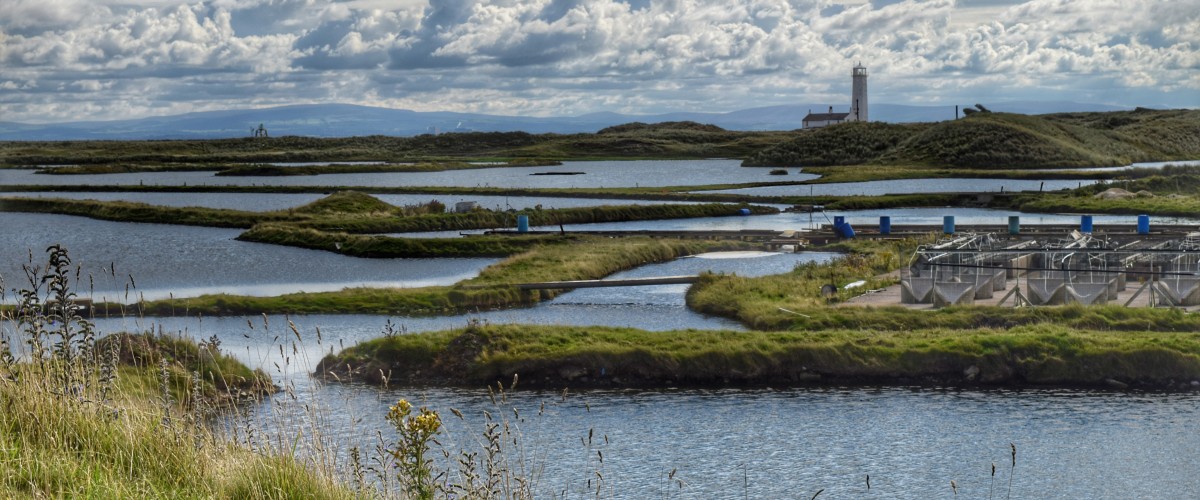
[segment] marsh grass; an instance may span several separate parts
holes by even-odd
[[[72,285],[77,274],[64,248],[51,246],[48,266],[26,265],[25,287],[17,290],[17,307],[0,315],[5,327],[3,354],[0,358],[0,399],[6,408],[0,414],[1,491],[6,496],[119,498],[142,497],[288,498],[301,494],[315,498],[345,498],[350,495],[328,477],[278,455],[260,454],[225,441],[205,427],[203,408],[218,411],[232,407],[240,397],[269,392],[261,372],[252,372],[215,351],[215,346],[150,335],[136,336],[117,335],[97,340],[93,325],[77,311]],[[140,348],[127,351],[135,343]]]

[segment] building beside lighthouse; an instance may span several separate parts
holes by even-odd
[[[867,69],[859,62],[852,68],[852,92],[849,113],[834,112],[831,105],[826,113],[814,113],[810,110],[803,120],[803,128],[817,128],[849,121],[869,121],[868,112]]]

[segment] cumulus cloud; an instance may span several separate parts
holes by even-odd
[[[723,111],[772,104],[845,101],[850,65],[860,60],[871,69],[873,102],[920,103],[1036,98],[1089,100],[1128,105],[1200,106],[1200,0],[1148,0],[1134,9],[1120,0],[387,0],[210,0],[186,5],[162,0],[8,0],[0,26],[0,102],[9,120],[47,121],[84,116],[115,118],[165,112],[304,102],[348,102],[432,110],[480,111],[546,115],[593,112]],[[1147,102],[1121,101],[1123,88],[1127,95]]]

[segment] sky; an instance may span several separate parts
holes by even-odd
[[[869,69],[870,103],[937,105],[1033,100],[1054,100],[1163,108],[1200,107],[1200,0],[369,0],[214,0],[190,3],[149,0],[3,0],[0,4],[0,121],[35,123],[139,118],[192,112],[295,104],[344,103],[426,111],[453,111],[526,116],[571,116],[597,112],[648,114],[678,111],[723,112],[772,105],[826,103],[848,107],[852,66],[860,62]]]

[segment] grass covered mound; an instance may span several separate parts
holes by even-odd
[[[899,144],[926,128],[926,124],[891,124],[880,122],[850,122],[844,124],[808,130],[797,134],[793,140],[754,154],[744,161],[743,166],[812,166],[857,165],[871,162]]]
[[[292,210],[296,213],[318,215],[341,214],[370,214],[374,213],[387,214],[395,212],[398,208],[366,193],[354,191],[340,191]]]
[[[1140,384],[1159,387],[1174,386],[1200,379],[1200,333],[1115,333],[1073,330],[1051,325],[1003,330],[982,329],[964,330],[931,329],[903,332],[840,330],[811,332],[645,331],[628,328],[473,324],[458,330],[384,337],[355,346],[321,360],[315,375],[341,380],[359,380],[376,383],[478,385],[510,380],[516,375],[524,386],[555,387],[637,387],[763,385],[825,383],[1043,384],[1069,386]]]
[[[855,164],[912,165],[988,168],[1085,167],[1128,164],[1134,162],[1200,158],[1200,110],[1153,110],[1139,109],[1125,112],[1073,113],[1042,115],[978,112],[963,119],[933,123],[894,125],[876,122],[866,123],[853,122],[797,132],[792,140],[765,149],[748,157],[744,164],[750,166],[814,166]]]
[[[252,370],[234,358],[220,351],[220,343],[215,337],[205,342],[198,342],[185,337],[147,333],[117,333],[98,339],[96,350],[101,353],[112,352],[120,366],[135,370],[149,370],[167,374],[170,386],[177,396],[185,396],[190,404],[192,395],[189,391],[200,389],[198,396],[210,400],[224,400],[235,401],[242,398],[259,396],[279,391],[268,375],[260,369]],[[192,386],[193,377],[198,377],[199,385]]]

